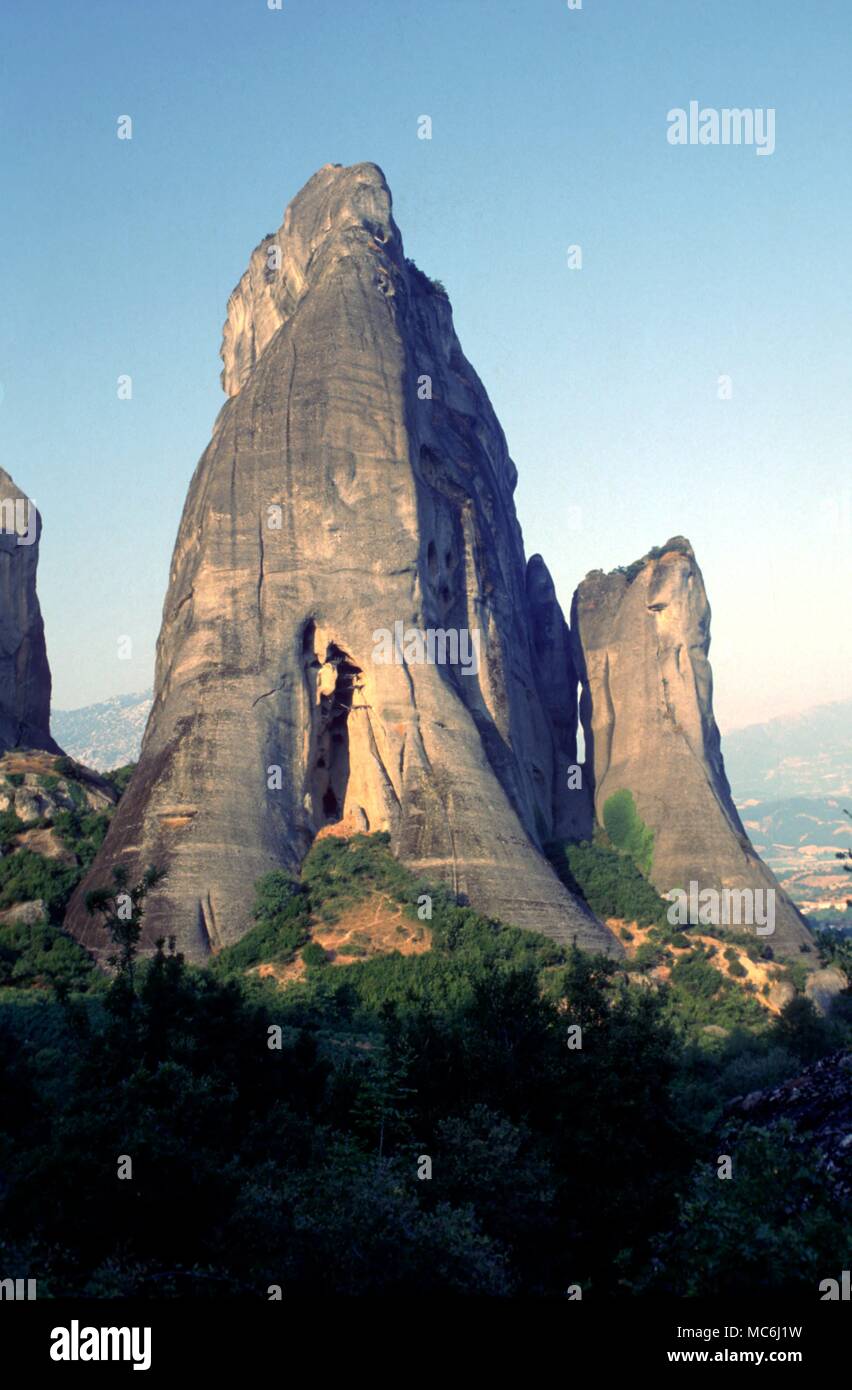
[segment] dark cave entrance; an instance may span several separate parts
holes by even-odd
[[[310,657],[306,669],[314,683],[312,692],[314,696],[309,785],[312,811],[317,829],[342,820],[350,772],[350,758],[348,722],[356,689],[360,688],[362,671],[338,645],[329,642],[323,660],[314,649],[315,626],[311,623],[305,633],[304,645],[306,654]]]

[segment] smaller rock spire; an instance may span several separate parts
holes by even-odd
[[[35,503],[29,500],[6,471],[0,468],[0,752],[19,747],[62,752],[49,734],[51,678],[47,659],[43,622],[36,590],[36,578],[41,522]]]

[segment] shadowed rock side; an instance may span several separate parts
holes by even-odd
[[[586,782],[577,788],[577,700],[578,678],[572,652],[570,632],[557,600],[552,579],[541,556],[533,555],[527,564],[527,591],[535,665],[543,704],[554,735],[554,811],[553,838],[570,840],[587,840],[592,838],[594,813],[590,791]]]
[[[623,571],[589,573],[574,595],[571,623],[574,658],[582,684],[580,707],[597,818],[602,822],[605,803],[617,790],[630,790],[640,817],[654,833],[651,880],[660,893],[689,887],[775,889],[775,933],[765,938],[776,954],[794,955],[811,938],[804,921],[752,847],[734,805],[725,771],[712,705],[712,675],[708,659],[710,611],[701,574],[689,542],[678,536]]]
[[[0,469],[0,665],[0,753],[16,747],[62,753],[50,734],[51,676],[47,658],[43,622],[36,589],[36,581],[41,519],[35,507],[4,470]]]
[[[69,926],[90,948],[101,944],[82,906],[82,894],[121,860],[135,872],[152,862],[169,875],[147,904],[145,945],[168,934],[193,958],[238,939],[249,928],[253,881],[276,866],[297,867],[317,832],[332,823],[342,830],[389,830],[398,854],[426,878],[443,879],[481,910],[558,938],[620,953],[619,943],[561,885],[537,848],[552,834],[559,812],[559,735],[550,722],[531,632],[522,541],[512,502],[516,473],[485,391],[460,350],[447,297],[405,258],[385,179],[376,165],[324,166],[292,202],[279,233],[262,241],[229,302],[223,345],[223,385],[230,395],[192,480],[177,540],[158,648],[155,696],[138,767],[89,878],[70,906]],[[425,661],[405,635],[410,629],[479,632],[479,670]],[[396,652],[378,647],[375,632],[404,633]]]

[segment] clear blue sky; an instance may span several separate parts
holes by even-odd
[[[217,356],[226,301],[258,240],[279,226],[285,205],[320,164],[375,160],[387,173],[408,255],[448,287],[462,344],[490,393],[521,476],[516,498],[528,553],[543,552],[566,610],[575,584],[589,569],[624,565],[676,532],[691,537],[711,596],[717,712],[724,728],[849,695],[850,578],[852,7],[846,0],[588,0],[578,12],[558,0],[287,0],[280,13],[255,0],[4,0],[0,25],[3,310],[0,316],[0,461],[36,499],[45,518],[39,578],[57,707],[87,703],[149,684],[171,551],[188,482],[222,401]],[[776,108],[776,153],[766,158],[745,147],[671,147],[666,112],[695,100],[708,107]],[[133,401],[117,400],[117,376],[132,374]],[[567,246],[583,246],[583,270],[567,269]],[[133,141],[116,139],[116,120],[132,115]],[[432,116],[433,140],[417,139],[417,118]],[[733,399],[717,399],[719,375],[733,378]],[[133,637],[133,660],[118,659],[118,637]]]

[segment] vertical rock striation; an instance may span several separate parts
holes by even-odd
[[[275,866],[295,868],[323,828],[388,830],[403,861],[505,921],[618,954],[619,944],[560,884],[539,850],[565,818],[561,780],[574,731],[554,715],[561,662],[569,660],[564,623],[543,565],[535,561],[528,576],[513,501],[516,473],[488,397],[457,342],[447,295],[405,259],[385,179],[375,164],[320,169],[288,208],[281,230],[261,243],[229,301],[222,348],[224,388],[229,396],[191,483],[176,543],[158,648],[154,701],[138,767],[89,878],[69,908],[69,925],[92,949],[101,944],[83,909],[83,893],[120,861],[134,873],[153,862],[168,876],[148,901],[144,944],[169,934],[195,959],[237,939],[249,928],[253,881]],[[411,630],[449,634],[461,634],[461,657],[454,662],[425,659]]]
[[[602,821],[606,802],[616,792],[630,790],[641,819],[654,833],[651,880],[660,892],[688,888],[693,881],[703,889],[775,890],[775,933],[765,938],[776,954],[793,955],[811,940],[806,924],[752,847],[733,802],[721,754],[720,737],[712,709],[712,675],[708,659],[710,612],[701,573],[689,542],[678,536],[624,570],[590,573],[574,594],[571,623],[574,658],[582,686],[580,709],[597,818]]]
[[[36,508],[4,470],[0,467],[0,753],[19,747],[60,753],[61,749],[50,736],[51,677],[47,658],[43,622],[36,589],[36,580],[41,520]]]

